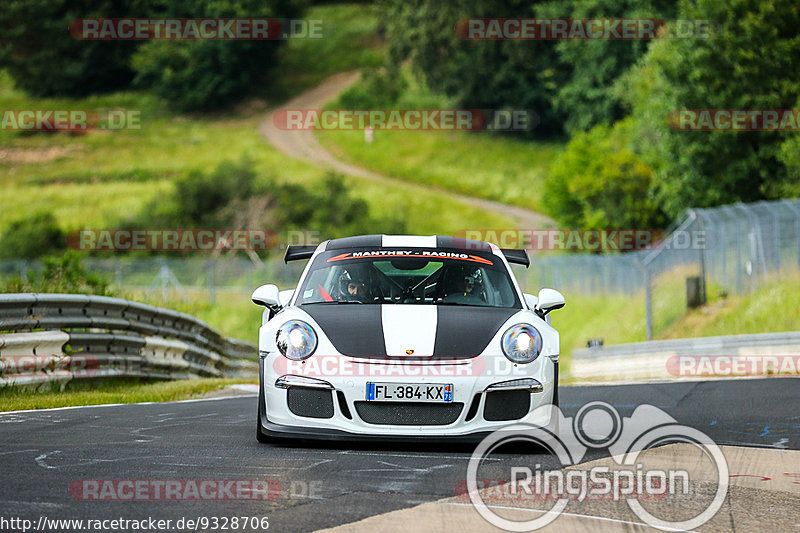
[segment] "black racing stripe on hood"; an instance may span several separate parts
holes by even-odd
[[[444,306],[437,306],[437,327],[434,351],[434,356],[450,356],[473,357],[478,355],[483,351],[502,325],[512,316],[521,310],[513,308],[499,308]]]
[[[301,306],[302,310],[311,316],[322,329],[324,333],[339,353],[350,356],[361,357],[386,356],[381,307],[380,305],[365,304],[359,305],[353,304],[347,305],[325,304],[309,304]]]

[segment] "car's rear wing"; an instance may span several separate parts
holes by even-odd
[[[291,245],[287,247],[284,258],[285,263],[291,261],[308,259],[312,257],[317,247],[316,245]]]
[[[289,245],[286,250],[284,260],[287,264],[290,261],[310,259],[318,246],[314,245]],[[500,249],[504,256],[509,263],[524,265],[525,267],[529,267],[530,263],[526,250],[522,249]]]
[[[501,249],[501,251],[508,262],[511,263],[523,265],[527,268],[530,264],[530,260],[527,253],[525,249]]]

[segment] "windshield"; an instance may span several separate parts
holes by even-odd
[[[345,252],[340,250],[325,252],[316,257],[299,291],[297,305],[331,303],[449,305],[519,308],[520,304],[511,279],[502,261],[491,253],[464,253],[458,250],[398,250],[376,249]]]

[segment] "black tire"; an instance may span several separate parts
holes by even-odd
[[[261,383],[259,383],[258,408],[256,436],[258,442],[264,444],[272,442],[270,436],[264,433],[261,425],[261,421],[264,416],[264,404],[265,402],[263,390]]]
[[[559,388],[558,379],[558,363],[555,363],[554,380],[554,389],[553,394],[552,405],[558,408],[559,406],[559,399],[558,392]],[[552,432],[557,436],[560,434],[560,418],[557,417],[554,421],[551,421],[550,427]]]

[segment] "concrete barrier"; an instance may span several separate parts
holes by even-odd
[[[590,381],[612,381],[686,379],[701,379],[731,377],[782,375],[800,375],[800,332],[771,333],[654,341],[617,345],[608,345],[573,351],[569,374],[575,379]]]

